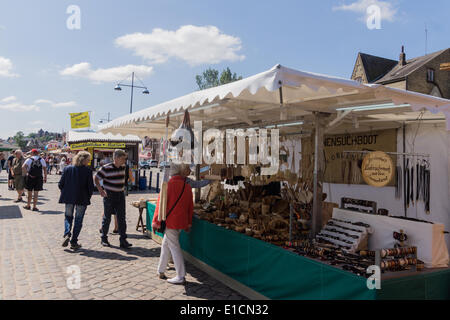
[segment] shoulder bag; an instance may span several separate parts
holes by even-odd
[[[166,228],[166,224],[167,218],[168,218],[170,214],[176,206],[181,198],[184,192],[186,184],[186,182],[184,179],[183,187],[182,191],[175,203],[169,211],[166,216],[166,220],[162,220],[161,223],[160,227],[154,230],[160,233],[164,233]]]

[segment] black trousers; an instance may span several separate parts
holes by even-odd
[[[116,192],[106,191],[108,196],[103,199],[104,205],[104,214],[102,224],[102,240],[108,240],[108,233],[111,220],[111,215],[117,215],[118,225],[118,229],[120,237],[120,244],[124,243],[127,237],[126,232],[126,217],[125,200],[125,196],[124,192]]]

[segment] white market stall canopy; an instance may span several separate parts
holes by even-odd
[[[362,84],[356,81],[294,70],[277,64],[272,69],[244,79],[221,86],[195,92],[116,119],[100,127],[100,132],[111,133],[132,134],[142,137],[158,138],[164,136],[166,115],[170,113],[170,131],[178,127],[183,118],[184,110],[190,110],[191,124],[200,119],[204,129],[213,128],[219,129],[252,127],[261,128],[276,124],[282,133],[300,133],[298,125],[307,130],[313,126],[314,113],[318,112],[330,115],[328,122],[329,131],[344,131],[357,127],[361,130],[380,129],[398,127],[405,121],[412,121],[418,118],[434,121],[447,121],[447,129],[450,130],[450,100],[375,84]]]
[[[104,142],[112,142],[110,141],[117,142],[140,143],[141,139],[135,135],[125,135],[125,136],[118,134],[114,134],[108,133],[108,134],[93,132],[83,132],[69,131],[67,137],[67,143],[73,144],[71,143],[89,142],[93,141]]]

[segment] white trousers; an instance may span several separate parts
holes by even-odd
[[[171,254],[172,255],[178,279],[179,278],[184,278],[186,274],[184,260],[181,249],[179,241],[179,237],[181,230],[174,229],[170,229],[166,228],[163,240],[162,242],[160,258],[158,266],[158,273],[164,273],[167,267],[168,262]]]

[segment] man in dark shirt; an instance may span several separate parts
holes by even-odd
[[[12,153],[8,158],[7,162],[8,180],[8,189],[10,190],[14,190],[14,178],[11,173],[12,163],[15,157]]]
[[[118,225],[118,229],[120,236],[120,247],[127,249],[133,246],[127,242],[126,227],[125,196],[124,192],[125,182],[125,165],[127,158],[126,152],[120,149],[116,149],[114,152],[114,158],[113,162],[102,166],[95,176],[95,183],[103,199],[104,205],[104,214],[102,224],[102,228],[101,245],[111,247],[107,236],[111,220],[111,215],[115,213],[117,215]],[[100,184],[101,179],[103,182],[103,188]]]

